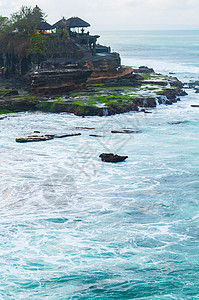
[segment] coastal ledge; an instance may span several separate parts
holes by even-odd
[[[186,95],[182,88],[183,84],[175,77],[168,76],[155,73],[153,70],[143,66],[136,69],[131,67],[131,73],[128,66],[128,71],[124,76],[120,77],[109,78],[103,81],[100,77],[100,83],[90,84],[92,83],[87,83],[86,87],[80,91],[70,92],[66,95],[49,97],[38,95],[33,95],[23,90],[16,90],[15,86],[7,86],[9,82],[3,81],[0,82],[0,112],[2,113],[28,111],[40,111],[56,113],[64,112],[73,113],[80,116],[95,116],[93,115],[103,116],[112,115],[120,113],[125,113],[131,111],[141,111],[147,113],[146,108],[154,108],[158,105],[162,104],[169,105],[178,101],[180,96]]]

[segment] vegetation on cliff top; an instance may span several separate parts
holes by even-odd
[[[39,9],[35,8],[33,9],[29,7],[23,6],[19,12],[12,14],[10,18],[1,17],[0,22],[1,23],[0,30],[0,34],[1,52],[10,54],[15,55],[19,58],[27,57],[30,53],[34,53],[37,45],[40,44],[36,51],[38,54],[41,50],[43,41],[41,36],[35,34],[37,33],[36,28],[37,24],[43,20],[44,20],[45,16],[44,12]],[[36,41],[35,36],[38,36]]]
[[[44,12],[37,7],[33,8],[25,6],[22,6],[19,12],[12,14],[10,18],[0,16],[0,68],[5,64],[5,56],[8,63],[8,65],[14,65],[11,71],[14,75],[16,73],[17,63],[21,62],[22,69],[20,73],[27,72],[27,66],[30,66],[30,62],[35,60],[38,64],[46,57],[50,58],[56,56],[60,56],[68,58],[82,58],[82,52],[73,40],[69,38],[69,35],[67,29],[60,30],[58,29],[50,34],[38,34],[37,27],[40,22],[45,20],[46,16]],[[7,71],[5,67],[5,72]]]

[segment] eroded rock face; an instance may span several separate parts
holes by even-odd
[[[27,101],[24,99],[14,99],[10,98],[6,99],[6,98],[0,101],[0,109],[5,110],[14,111],[12,112],[17,112],[24,111],[33,110],[33,111],[37,109],[37,102],[33,100],[35,99],[30,99]]]
[[[103,160],[101,161],[115,163],[124,161],[124,160],[128,158],[128,156],[121,156],[116,154],[110,153],[103,153],[98,156]]]
[[[92,78],[101,77],[105,77],[105,76],[117,74],[118,70],[118,69],[121,65],[121,61],[120,56],[118,53],[110,53],[103,56],[97,55],[99,56],[96,56],[91,60],[80,62],[79,61],[79,66],[83,67],[81,68],[86,68],[92,71],[91,79]]]
[[[90,70],[80,69],[59,69],[55,70],[41,70],[35,71],[30,74],[31,86],[31,92],[35,94],[52,95],[60,95],[68,92],[73,90],[82,89],[85,87],[87,79],[91,75],[91,71]]]
[[[144,78],[139,74],[133,74],[133,70],[132,69],[125,73],[125,69],[123,66],[120,71],[117,75],[118,75],[115,79],[114,77],[111,79],[107,80],[104,84],[104,86],[111,87],[116,87],[131,86],[135,87],[136,86],[140,86],[142,81]],[[122,70],[123,68],[124,72],[122,74]]]
[[[133,78],[129,78],[129,74],[131,76],[133,70],[130,68],[121,69],[121,64],[120,57],[118,53],[110,53],[103,56],[95,56],[95,57],[83,60],[77,60],[73,63],[66,61],[54,62],[54,61],[42,64],[47,67],[47,69],[43,69],[32,72],[30,75],[29,83],[31,84],[31,91],[33,94],[54,95],[60,95],[66,93],[70,91],[84,89],[86,82],[91,83],[100,83],[108,81],[112,79],[116,79],[116,85],[135,85],[134,81],[138,82],[138,78],[134,74]]]

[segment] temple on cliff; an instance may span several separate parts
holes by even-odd
[[[85,28],[90,27],[90,24],[87,22],[78,17],[72,17],[66,20],[63,16],[63,18],[54,24],[52,25],[52,29],[62,28],[67,30],[70,38],[74,39],[78,44],[88,47],[92,52],[93,55],[97,54],[96,53],[96,45],[97,39],[101,36],[97,35],[90,35],[89,31],[85,32]],[[108,48],[107,46],[107,50],[108,52]]]
[[[52,25],[51,25],[43,21],[38,24],[37,29],[39,34],[52,34],[52,36],[58,34],[62,40],[66,40],[69,38],[74,44],[74,49],[75,55],[66,58],[65,48],[62,53],[57,53],[52,57],[48,57],[42,61],[40,70],[33,71],[31,75],[32,83],[32,90],[39,93],[42,92],[44,93],[50,90],[56,93],[56,89],[68,91],[75,88],[84,86],[86,81],[88,81],[95,83],[96,78],[101,78],[104,80],[108,80],[113,77],[122,76],[123,68],[122,70],[120,56],[118,53],[112,52],[109,46],[100,45],[97,41],[100,36],[98,35],[91,35],[87,28],[91,26],[89,23],[78,17],[70,17],[68,20],[64,17]]]
[[[97,35],[90,35],[90,31],[85,31],[85,28],[92,26],[87,22],[78,17],[72,17],[68,19],[65,19],[64,17],[52,25],[44,21],[40,22],[37,27],[37,32],[40,34],[50,34],[55,31],[62,29],[67,31],[70,38],[74,39],[75,42],[86,47],[91,50],[92,54],[92,55],[96,55],[98,53],[110,53],[111,49],[108,47],[97,44],[97,39],[101,36]],[[36,4],[35,10],[40,10],[40,9]]]
[[[123,69],[121,67],[120,55],[115,52],[111,52],[111,48],[98,43],[99,35],[92,35],[88,29],[92,25],[78,17],[63,18],[52,25],[45,21],[43,17],[43,13],[37,5],[30,15],[30,26],[32,20],[36,20],[33,27],[34,31],[33,37],[28,40],[28,49],[26,37],[22,35],[26,31],[22,31],[21,39],[24,47],[17,47],[14,38],[12,41],[14,52],[9,52],[10,47],[7,47],[8,50],[0,51],[0,63],[4,68],[4,78],[24,78],[34,91],[39,93],[52,91],[55,92],[66,92],[75,88],[82,88],[88,82],[95,83],[99,78],[103,81],[122,76]],[[20,29],[16,27],[11,36],[17,35]]]

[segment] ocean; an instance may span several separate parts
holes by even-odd
[[[73,299],[152,299],[199,299],[199,140],[198,136],[199,124],[199,109],[190,105],[199,103],[199,94],[192,89],[186,89],[188,95],[173,105],[160,105],[147,114],[134,112],[106,117],[80,117],[65,113],[55,114],[37,112],[15,113],[0,121],[0,217],[0,299],[46,299],[50,300]],[[163,74],[172,73],[185,83],[199,79],[199,31],[123,31],[119,32],[101,32],[100,43],[111,45],[113,50],[121,54],[123,64],[131,66],[146,65]],[[81,132],[82,136],[77,136],[37,143],[17,144],[14,139],[32,134],[35,130],[44,133],[59,134],[69,132]],[[101,152],[110,152],[129,156],[125,162],[114,164],[104,163],[98,157]],[[123,128],[137,129],[141,132],[137,134],[111,134],[111,130],[117,130]],[[95,129],[79,129],[75,127],[86,127]],[[94,137],[89,134],[98,134],[102,137]]]

